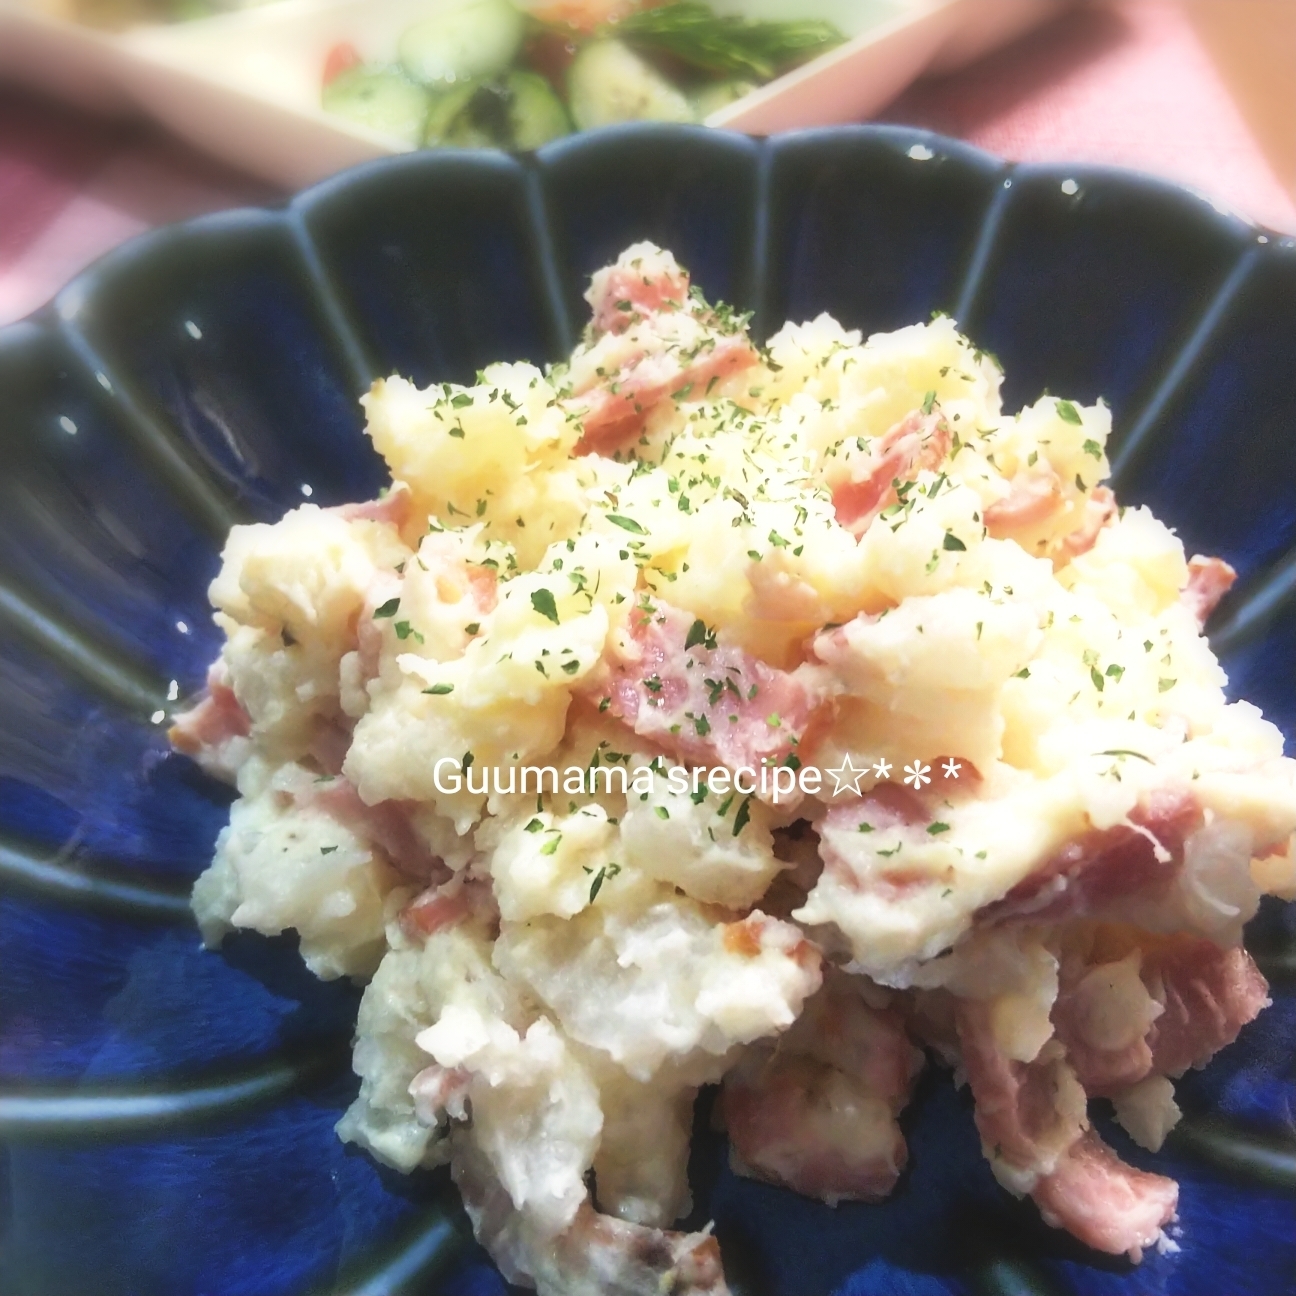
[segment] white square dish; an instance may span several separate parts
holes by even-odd
[[[408,149],[406,145],[327,112],[320,105],[321,72],[328,50],[339,41],[351,41],[368,58],[391,59],[398,33],[414,19],[462,0],[289,0],[186,23],[140,27],[118,35],[100,32],[39,13],[19,0],[0,0],[0,78],[32,84],[80,105],[115,113],[143,111],[204,151],[275,184],[296,189],[358,162]],[[848,36],[846,42],[708,116],[705,124],[762,133],[863,119],[923,72],[959,66],[1059,12],[1057,0],[813,0],[796,5],[796,16],[828,18]],[[758,17],[787,16],[787,0],[721,0],[716,9]]]

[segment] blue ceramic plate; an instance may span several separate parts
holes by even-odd
[[[589,273],[644,236],[676,251],[709,296],[754,309],[756,333],[827,310],[868,333],[949,311],[1006,365],[1009,406],[1052,390],[1113,404],[1116,482],[1125,500],[1150,503],[1197,550],[1223,554],[1242,576],[1211,628],[1235,690],[1296,733],[1296,248],[1168,185],[1113,171],[1010,166],[949,140],[900,128],[858,127],[756,141],[698,128],[630,128],[561,142],[533,158],[425,152],[364,167],[309,191],[280,212],[234,212],[148,235],[98,263],[37,318],[0,332],[0,1215],[0,1291],[9,1296],[499,1295],[507,1290],[472,1242],[444,1177],[391,1175],[336,1140],[331,1127],[354,1093],[347,1047],[359,992],[306,974],[290,941],[238,935],[218,954],[201,952],[185,899],[227,814],[228,794],[167,751],[162,732],[173,700],[197,689],[218,646],[204,594],[231,522],[275,517],[307,496],[324,505],[372,496],[384,475],[364,436],[356,398],[377,374],[466,381],[488,360],[559,358],[584,318],[579,295]],[[968,1102],[941,1073],[928,1075],[906,1117],[913,1165],[890,1203],[833,1210],[729,1174],[714,1138],[699,1136],[692,1172],[702,1218],[715,1218],[735,1291],[755,1296],[925,1296],[977,1292],[1271,1296],[1296,1290],[1296,914],[1274,904],[1251,927],[1251,946],[1274,983],[1274,1006],[1210,1067],[1180,1086],[1188,1116],[1162,1156],[1148,1157],[1108,1130],[1122,1154],[1181,1181],[1182,1250],[1133,1266],[1087,1253],[998,1190],[979,1153]]]

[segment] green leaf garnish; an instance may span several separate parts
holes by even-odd
[[[550,590],[542,588],[531,593],[531,603],[535,611],[555,624],[560,623],[554,596]]]
[[[621,38],[636,47],[665,53],[693,67],[720,77],[771,80],[783,69],[806,60],[845,40],[834,24],[821,20],[762,21],[716,14],[710,6],[697,0],[674,0],[663,5],[633,13],[607,29],[605,34]]]
[[[609,522],[631,533],[644,535],[649,533],[634,519],[618,514],[610,513],[605,515]]]
[[[749,794],[741,804],[736,814],[732,832],[735,837],[739,835],[750,819],[750,805],[754,794]]]
[[[698,618],[692,624],[687,634],[684,647],[686,651],[697,646],[706,645],[710,635],[706,625],[702,619]]]

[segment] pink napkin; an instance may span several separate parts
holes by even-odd
[[[1125,0],[1114,5],[1082,8],[961,72],[915,85],[882,115],[887,119],[931,127],[1016,160],[1102,162],[1142,168],[1198,187],[1253,218],[1283,230],[1296,230],[1296,202],[1281,188],[1183,13],[1163,0]],[[106,123],[13,91],[0,91],[0,324],[20,317],[43,304],[61,285],[100,254],[146,228],[209,211],[273,198],[264,185],[211,163],[144,124]]]
[[[881,115],[888,120],[922,126],[969,141],[989,151],[1016,161],[1104,163],[1145,170],[1197,188],[1249,218],[1283,231],[1296,231],[1296,202],[1279,183],[1181,7],[1161,0],[1127,0],[1084,6],[956,74],[915,84]]]
[[[109,122],[15,92],[0,92],[0,325],[22,317],[46,302],[69,278],[108,250],[151,227],[234,206],[261,203],[280,196],[260,182],[219,166],[145,124]]]

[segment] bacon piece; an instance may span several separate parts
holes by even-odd
[[[1057,1034],[1088,1095],[1111,1097],[1151,1074],[1178,1077],[1190,1068],[1203,1066],[1267,1005],[1268,984],[1244,949],[1223,949],[1200,937],[1178,935],[1167,938],[1146,938],[1143,947],[1122,959],[1093,966],[1065,957],[1061,966],[1059,994],[1052,1015]]]
[[[429,888],[410,900],[400,912],[399,922],[407,937],[420,940],[480,915],[493,924],[498,924],[498,911],[489,882],[464,880],[460,877],[453,877],[447,882]]]
[[[821,990],[807,1001],[801,1016],[780,1039],[779,1050],[810,1057],[861,1081],[870,1093],[886,1102],[896,1113],[903,1108],[924,1062],[922,1053],[909,1042],[902,1016],[889,1008],[875,1007],[864,999],[861,980],[829,967]]]
[[[564,401],[565,408],[581,416],[583,434],[573,453],[608,453],[631,444],[641,432],[651,411],[665,399],[693,390],[700,394],[713,382],[759,363],[759,353],[744,334],[723,335],[715,334],[703,339],[695,359],[684,360],[685,352],[644,349],[604,384]]]
[[[598,1213],[588,1204],[580,1209],[572,1226],[554,1241],[554,1257],[564,1278],[563,1286],[550,1289],[572,1296],[656,1296],[729,1296],[718,1243],[711,1233],[687,1234],[637,1225]]]
[[[1053,470],[1045,468],[1020,473],[1011,481],[1008,495],[988,506],[984,512],[984,521],[990,535],[997,539],[1029,539],[1066,506],[1061,481]],[[1102,529],[1117,513],[1114,493],[1107,486],[1096,486],[1085,501],[1082,517],[1078,526],[1055,543],[1055,551],[1059,566],[1092,549]]]
[[[855,979],[830,971],[820,992],[808,1000],[803,1014],[772,1051],[755,1048],[725,1080],[721,1106],[737,1170],[834,1204],[842,1200],[880,1200],[890,1193],[907,1161],[906,1143],[895,1118],[907,1101],[924,1057],[908,1040],[899,1015],[866,1004]]]
[[[1126,1254],[1137,1264],[1144,1249],[1159,1240],[1163,1226],[1175,1216],[1179,1187],[1172,1179],[1138,1170],[1123,1163],[1091,1129],[1070,1148],[1055,1170],[1037,1183],[1031,1194],[1047,1224],[1063,1228],[1088,1246],[1113,1255]]]
[[[1136,1263],[1174,1214],[1179,1187],[1171,1180],[1139,1171],[1123,1164],[1088,1126],[1085,1093],[1055,1042],[1047,1044],[1033,1063],[1008,1060],[994,1039],[990,1004],[963,1000],[957,1005],[956,1016],[962,1059],[975,1100],[975,1119],[985,1149],[992,1150],[997,1175],[1029,1191],[1047,1224],[1065,1229],[1087,1245],[1111,1254],[1127,1253]]]
[[[1102,530],[1118,512],[1114,493],[1108,487],[1100,485],[1094,488],[1086,501],[1084,517],[1080,526],[1061,541],[1060,550],[1065,562],[1078,557],[1092,549]]]
[[[611,453],[634,442],[652,410],[669,397],[708,391],[713,382],[759,363],[759,354],[740,325],[736,327],[690,293],[689,276],[669,254],[646,242],[628,248],[614,264],[596,272],[586,297],[594,313],[586,342],[572,355],[572,393],[562,401],[564,410],[581,420],[582,436],[575,453]]]
[[[818,825],[821,836],[820,853],[827,876],[852,892],[876,891],[894,898],[924,886],[946,886],[947,880],[940,874],[925,870],[914,870],[877,855],[875,832],[895,828],[906,829],[930,823],[932,816],[921,795],[895,784],[879,783],[860,799],[834,802]],[[875,831],[861,835],[860,824],[866,824]]]
[[[174,745],[187,754],[196,755],[202,748],[218,746],[232,737],[247,737],[250,732],[250,719],[236,697],[232,688],[221,682],[219,669],[214,665],[209,673],[207,695],[193,708],[177,716],[169,735]]]
[[[1182,868],[1184,840],[1202,823],[1201,809],[1189,793],[1166,789],[1156,792],[1129,815],[1133,826],[1121,825],[1090,832],[1069,844],[1011,889],[1004,897],[980,909],[976,916],[977,922],[996,922],[1018,919],[1041,922],[1098,914],[1109,905],[1135,895],[1153,897],[1166,893]]]
[[[985,508],[983,518],[990,535],[997,539],[1014,538],[1023,532],[1033,530],[1045,523],[1063,507],[1064,499],[1060,480],[1051,469],[1023,472],[1011,480],[1008,495]]]
[[[168,732],[168,738],[175,749],[193,758],[209,774],[232,782],[240,764],[238,740],[248,738],[251,727],[250,719],[229,685],[227,673],[219,660],[208,671],[206,695],[193,707],[177,716]]]
[[[888,1105],[868,1091],[864,1084],[831,1067],[808,1058],[775,1054],[767,1060],[755,1062],[730,1074],[724,1088],[724,1116],[738,1173],[777,1184],[835,1206],[839,1201],[879,1201],[889,1195],[907,1162],[907,1145]]]
[[[1120,960],[1092,965],[1074,957],[1064,957],[1059,971],[1059,992],[1050,1016],[1058,1038],[1066,1049],[1068,1060],[1088,1095],[1109,1097],[1147,1077],[1154,1063],[1147,1032],[1162,1009],[1147,990],[1140,976],[1138,953]]]
[[[373,805],[365,804],[348,778],[339,776],[315,787],[307,800],[381,850],[393,866],[408,878],[424,881],[448,876],[443,862],[430,851],[413,830],[410,815],[419,806],[413,802],[384,801]]]
[[[684,309],[689,299],[690,279],[688,274],[674,262],[661,258],[661,264],[635,266],[621,260],[594,273],[586,298],[593,311],[591,323],[593,334],[622,333],[644,316]],[[659,258],[647,258],[647,262],[656,262]]]
[[[324,511],[334,513],[346,521],[365,520],[387,523],[399,530],[403,529],[412,516],[412,495],[408,486],[402,482],[397,482],[384,495],[374,500],[344,504]]]
[[[1193,614],[1202,628],[1223,597],[1231,589],[1237,578],[1237,571],[1220,558],[1195,555],[1189,561],[1189,578],[1186,586],[1180,595],[1180,600]]]
[[[956,1025],[962,1060],[975,1101],[975,1121],[984,1146],[1020,1172],[1048,1174],[1088,1125],[1085,1094],[1057,1045],[1047,1045],[1035,1061],[1026,1063],[1007,1058],[994,1037],[990,1004],[981,1001],[963,1000],[956,1005]]]
[[[922,469],[935,470],[945,459],[951,445],[951,434],[943,415],[938,412],[924,413],[919,410],[911,413],[870,444],[868,458],[852,464],[852,479],[833,489],[833,505],[838,522],[859,538],[883,509],[897,502],[896,483],[911,482]]]
[[[1245,949],[1220,949],[1205,939],[1178,937],[1145,953],[1143,975],[1152,995],[1165,1006],[1147,1034],[1155,1072],[1177,1078],[1189,1069],[1204,1065],[1221,1049],[1234,1041],[1243,1027],[1268,1005],[1268,984]]]
[[[574,60],[577,48],[570,37],[552,28],[538,27],[525,41],[522,52],[522,64],[548,80],[556,94],[565,95],[569,68]]]
[[[636,614],[631,626],[631,639],[638,658],[616,664],[608,691],[611,713],[629,724],[637,734],[658,743],[687,762],[758,769],[764,764],[781,765],[796,751],[802,760],[829,708],[828,696],[813,667],[787,672],[769,666],[734,646],[685,645],[697,622],[688,614],[659,601],[652,610]]]
[[[831,806],[824,820],[824,827],[857,830],[861,823],[868,823],[874,830],[925,825],[931,821],[931,814],[925,799],[920,793],[895,783],[878,783],[858,801],[837,802]]]

